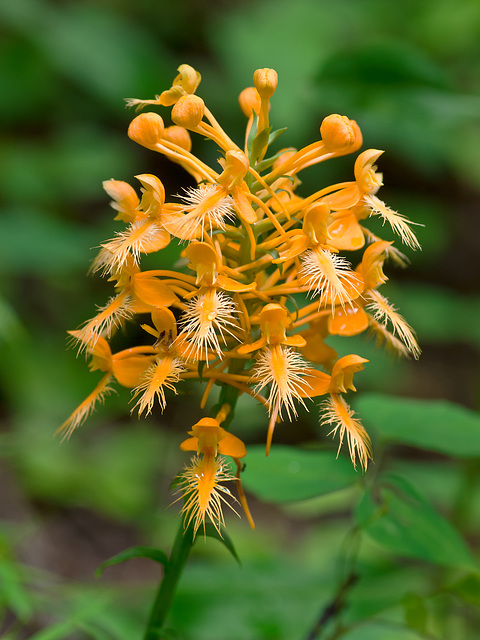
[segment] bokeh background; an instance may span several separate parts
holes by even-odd
[[[257,67],[275,67],[281,82],[271,104],[274,128],[288,126],[281,145],[299,147],[317,138],[319,125],[328,113],[342,113],[358,121],[364,135],[364,146],[387,150],[378,163],[384,174],[383,199],[417,223],[422,252],[408,253],[412,265],[407,270],[391,269],[385,291],[417,331],[423,354],[419,361],[395,361],[362,339],[349,339],[348,351],[368,357],[371,364],[356,378],[359,395],[372,392],[419,399],[445,399],[476,412],[479,404],[480,291],[480,5],[477,0],[336,0],[269,0],[230,2],[226,0],[5,0],[0,3],[0,168],[0,417],[0,636],[9,640],[87,638],[130,640],[139,636],[161,568],[139,559],[107,570],[99,580],[93,574],[102,561],[129,546],[143,543],[168,549],[175,533],[177,506],[172,506],[171,479],[186,462],[177,445],[194,420],[198,393],[193,386],[171,401],[166,413],[141,422],[129,416],[129,393],[120,391],[66,444],[52,434],[95,384],[82,359],[66,348],[66,331],[80,325],[110,294],[110,284],[86,275],[95,248],[116,230],[101,181],[111,178],[129,181],[138,173],[156,173],[173,196],[189,182],[186,174],[128,140],[126,131],[133,114],[125,110],[125,97],[149,98],[169,87],[179,64],[190,63],[204,76],[199,93],[234,140],[242,140],[244,121],[236,99]],[[212,540],[198,544],[171,616],[180,638],[200,640],[305,639],[335,589],[340,551],[359,493],[349,488],[315,500],[273,505],[253,492],[251,500],[258,527],[254,534],[232,517],[228,526],[244,565],[240,569],[221,545]],[[399,564],[375,545],[369,553],[398,571],[371,577],[351,597],[366,621],[342,636],[351,640],[408,640],[418,638],[473,639],[478,616],[465,598],[431,629],[399,613],[423,573],[421,564]],[[475,458],[449,456],[398,444],[394,454],[446,518],[455,521],[473,550],[479,546],[479,468]],[[349,156],[304,172],[302,193],[352,176],[353,160]],[[277,428],[276,442],[295,444],[322,437],[328,451],[335,452],[318,428],[316,413],[302,415],[298,427]],[[247,402],[238,409],[239,433],[252,445],[264,440],[265,415]],[[215,150],[196,139],[195,150],[214,163]],[[440,599],[427,604],[435,613],[448,605]],[[422,609],[414,598],[407,611]]]

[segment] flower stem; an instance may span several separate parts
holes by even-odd
[[[165,620],[171,607],[177,584],[180,578],[184,568],[194,541],[193,527],[189,526],[184,530],[184,522],[182,517],[177,533],[170,556],[169,560],[165,567],[164,575],[159,587],[150,615],[146,631],[144,636],[144,640],[160,640],[163,636],[162,629],[164,629]]]

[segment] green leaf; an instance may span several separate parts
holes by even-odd
[[[96,640],[111,640],[111,635],[105,631],[100,627],[94,623],[90,622],[80,621],[77,624],[78,628],[88,634],[91,639]]]
[[[21,574],[21,565],[16,565],[13,561],[0,559],[0,604],[4,604],[13,611],[18,618],[23,621],[27,621],[32,616],[33,612],[32,604],[30,595],[23,584],[24,580]]]
[[[412,629],[421,633],[426,633],[427,617],[428,613],[423,599],[417,594],[413,593],[409,593],[405,595],[402,603],[404,608],[405,620],[408,626]]]
[[[269,134],[268,145],[270,145],[283,133],[287,130],[287,127],[286,127],[273,131]],[[283,152],[284,151],[280,152],[283,153]]]
[[[452,342],[480,346],[480,323],[476,322],[480,311],[480,296],[468,295],[463,295],[452,289],[439,287],[431,285],[412,284],[397,286],[392,282],[389,286],[388,297],[401,309],[401,313],[415,329],[418,336],[420,345]],[[406,203],[401,209],[409,211],[412,218],[428,224],[428,237],[431,237],[432,225],[437,233],[439,225],[437,220],[448,220],[447,215],[437,206],[426,214],[433,218],[431,222],[424,216],[427,205],[422,203],[418,212],[414,211],[415,204]],[[447,226],[444,232],[445,237],[440,240],[437,255],[434,259],[438,259],[441,251],[447,250],[448,242],[453,230]],[[461,331],[459,331],[459,318],[462,318]],[[414,262],[418,266],[417,255]],[[422,250],[424,244],[422,239]]]
[[[69,622],[61,622],[42,630],[30,637],[30,640],[63,640],[66,638],[71,637],[75,630],[76,624]]]
[[[255,137],[252,143],[252,148],[251,152],[250,161],[256,164],[256,161],[260,154],[268,145],[269,138],[271,127],[267,127],[269,128],[263,130],[257,135]]]
[[[399,398],[378,394],[365,394],[356,401],[355,407],[362,417],[368,429],[374,429],[384,441],[407,444],[425,449],[461,457],[475,457],[480,455],[480,415],[461,406],[444,400],[423,400]]]
[[[295,316],[294,321],[298,320],[299,307],[297,299],[294,295],[290,294],[286,296],[289,301],[291,302],[294,309]]]
[[[431,503],[416,490],[408,481],[398,476],[385,476],[381,482],[370,491],[366,492],[356,511],[356,522],[374,540],[395,554],[418,559],[440,565],[470,570],[476,567],[476,563],[464,540],[448,520],[438,513]]]
[[[111,566],[121,563],[134,558],[144,557],[149,558],[165,566],[168,564],[168,556],[161,550],[156,548],[141,546],[134,546],[123,551],[101,564],[96,573],[96,577],[100,577],[104,569]]]
[[[287,150],[283,149],[272,156],[271,156],[263,160],[256,165],[256,170],[260,173],[265,170],[271,167],[278,158]],[[279,130],[281,134],[285,129]],[[288,150],[294,150],[292,149],[286,149]],[[270,139],[269,143],[272,141]],[[287,177],[291,178],[290,176]]]
[[[253,143],[256,137],[257,131],[258,122],[258,118],[254,110],[252,113],[253,117],[253,122],[247,140],[247,150],[249,158],[251,159],[252,153]]]
[[[269,457],[265,456],[265,446],[255,446],[249,447],[246,462],[246,470],[241,479],[245,488],[262,500],[279,503],[309,499],[318,496],[347,487],[354,483],[360,476],[353,468],[351,462],[347,458],[340,456],[336,458],[334,453],[330,451],[304,450],[286,446],[277,445],[272,448]]]
[[[396,85],[406,89],[416,85],[447,89],[447,79],[443,69],[430,60],[421,50],[413,47],[410,43],[385,40],[386,41],[369,42],[357,48],[353,56],[350,51],[343,51],[337,52],[326,62],[320,80],[347,83],[354,81],[365,86],[372,86],[379,85],[383,88],[390,88]]]
[[[239,557],[231,539],[225,531],[220,534],[217,530],[212,523],[206,523],[204,529],[204,535],[216,539],[224,545],[233,556],[238,563],[241,564]],[[195,542],[198,538],[198,535],[195,540]]]
[[[274,248],[271,249],[266,251],[274,260],[278,259],[280,256],[280,254],[278,250]],[[280,263],[279,267],[283,266]]]
[[[449,588],[453,591],[468,604],[473,605],[477,607],[480,606],[480,574],[468,574],[455,583]]]
[[[25,330],[21,323],[19,318],[11,305],[0,295],[0,342],[12,342],[18,340],[26,334]]]

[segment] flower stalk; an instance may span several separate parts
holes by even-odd
[[[160,583],[150,614],[143,640],[158,640],[162,637],[162,633],[168,613],[172,604],[177,586],[188,559],[194,540],[194,533],[192,527],[185,527],[182,520],[179,526],[168,562],[165,567],[163,579]]]

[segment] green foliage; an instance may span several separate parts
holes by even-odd
[[[96,577],[100,577],[105,568],[121,563],[134,558],[149,558],[165,566],[168,562],[168,556],[161,550],[153,547],[137,546],[126,549],[115,556],[102,563],[96,572]]]
[[[298,448],[277,445],[271,449],[268,459],[265,455],[265,446],[249,446],[246,470],[244,474],[243,482],[246,488],[259,498],[267,502],[278,503],[308,499],[345,488],[356,482],[360,475],[352,467],[350,460],[343,456],[336,458],[332,451],[306,450]]]
[[[478,457],[480,453],[480,416],[476,413],[453,403],[441,400],[420,400],[401,398],[377,394],[364,394],[355,404],[357,410],[363,416],[366,426],[370,428],[386,443],[400,443],[459,457]]]
[[[28,575],[24,568],[20,566],[12,554],[8,544],[7,539],[2,536],[0,539],[0,613],[3,608],[8,608],[22,621],[27,621],[31,616],[33,611],[32,600],[32,596],[29,590],[28,579]]]
[[[382,481],[378,482],[372,491],[366,492],[356,511],[356,521],[369,536],[395,554],[460,569],[471,570],[476,567],[475,559],[457,531],[406,479],[387,475]]]
[[[407,593],[403,601],[403,605],[405,609],[405,621],[410,628],[421,634],[426,632],[428,613],[423,599],[415,593]]]
[[[454,290],[431,285],[409,284],[399,288],[395,288],[393,298],[398,306],[402,308],[402,312],[415,329],[419,337],[420,345],[454,343],[470,345],[478,349],[480,345],[480,326],[476,320],[480,313],[480,298],[476,295],[468,295],[460,293]]]
[[[231,554],[238,563],[241,564],[240,559],[238,555],[232,540],[228,533],[224,530],[220,532],[216,529],[212,523],[207,523],[204,528],[200,531],[200,537],[202,532],[204,533],[205,537],[210,537],[219,541]],[[198,541],[198,537],[197,535],[196,541]]]
[[[452,591],[469,604],[480,606],[480,575],[476,573],[474,574],[469,574],[461,578],[461,579],[451,586]]]

